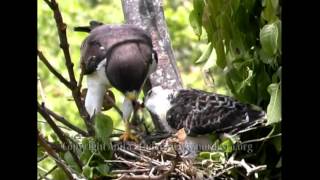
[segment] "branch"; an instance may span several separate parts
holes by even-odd
[[[247,164],[243,158],[241,161],[234,160],[235,155],[234,153],[228,161],[228,164],[233,165],[240,167],[243,167],[246,171],[246,176],[250,176],[253,173],[255,173],[259,171],[265,170],[267,167],[267,165],[263,165],[257,166],[251,165],[251,167],[248,163]]]
[[[57,27],[60,43],[60,47],[63,51],[65,58],[66,67],[67,67],[70,80],[70,83],[72,88],[76,88],[77,84],[77,81],[76,81],[73,69],[74,64],[72,63],[70,54],[69,50],[69,46],[67,38],[66,31],[67,26],[63,21],[63,19],[60,11],[58,5],[55,0],[50,0],[52,1],[46,0],[45,1],[49,6],[53,12],[54,13],[54,17]]]
[[[79,112],[81,116],[84,120],[89,135],[92,136],[94,135],[94,130],[90,116],[86,110],[84,105],[81,100],[81,91],[80,93],[81,83],[78,85],[75,77],[73,68],[74,64],[72,63],[70,54],[69,50],[69,46],[67,37],[66,32],[67,25],[63,22],[62,16],[60,11],[58,5],[55,0],[44,0],[48,5],[50,7],[54,14],[54,18],[56,23],[57,28],[60,42],[60,47],[63,51],[65,58],[65,63],[68,71],[70,82],[69,81],[72,92],[73,97]],[[80,81],[82,81],[82,78],[80,74]]]
[[[57,164],[58,165],[59,165],[69,178],[70,179],[74,179],[72,175],[72,173],[66,164],[63,163],[63,161],[53,149],[51,149],[51,147],[47,144],[45,140],[42,136],[42,134],[41,136],[38,130],[38,141],[40,144],[40,145],[44,147],[44,148],[50,156],[54,159]]]
[[[42,110],[47,112],[47,113],[53,117],[58,121],[60,122],[69,128],[82,135],[86,137],[90,136],[84,131],[76,126],[75,126],[68,121],[63,117],[57,114],[44,106],[40,106],[40,104],[37,105],[39,106],[37,107],[42,108]]]
[[[58,166],[56,164],[55,166],[48,171],[48,172],[41,176],[41,178],[39,180],[46,178],[46,176],[53,172]]]
[[[37,158],[37,163],[38,163],[47,158],[48,156],[46,153],[45,155],[38,159]]]
[[[263,141],[277,137],[279,137],[283,134],[281,133],[274,135],[261,138],[249,140],[242,142],[241,143],[241,144],[245,144],[250,143]]]
[[[62,142],[62,143],[68,147],[71,147],[69,142],[66,138],[64,134],[55,123],[51,118],[47,111],[45,111],[44,105],[43,103],[42,107],[41,107],[38,102],[38,111],[48,123],[51,127],[53,130],[57,135]],[[72,148],[69,148],[69,150],[73,158],[81,170],[82,170],[82,163],[79,159],[75,152],[74,152]]]
[[[70,82],[63,77],[49,62],[45,57],[41,51],[39,50],[37,50],[38,52],[39,59],[44,63],[51,73],[55,75],[60,81],[61,82],[67,87],[70,89],[72,88]]]

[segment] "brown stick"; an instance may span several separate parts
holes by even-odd
[[[45,111],[50,115],[55,118],[55,119],[71,129],[84,136],[87,137],[89,136],[88,133],[87,133],[81,129],[76,126],[72,124],[68,121],[62,116],[59,115],[47,108],[43,106],[40,106],[40,108],[44,108]]]
[[[70,144],[68,140],[66,138],[64,134],[55,123],[51,118],[49,114],[45,111],[45,108],[41,107],[41,106],[38,102],[38,111],[48,123],[51,127],[53,130],[57,135],[64,145],[68,146],[66,147],[71,147]],[[72,148],[69,148],[69,150],[73,158],[81,170],[82,170],[82,163],[76,154],[73,150]],[[41,105],[44,106],[44,105],[45,104]]]
[[[63,77],[49,62],[47,59],[40,50],[37,50],[38,56],[41,61],[45,64],[49,71],[57,77],[60,81],[61,82],[67,87],[70,89],[71,89],[71,85],[70,82]]]
[[[67,166],[68,165],[65,165],[56,152],[52,149],[51,148],[46,142],[44,138],[40,134],[38,130],[38,141],[40,144],[40,145],[44,147],[44,148],[51,157],[56,161],[57,165],[59,165],[69,178],[70,179],[74,179],[72,175],[72,171],[71,173]]]

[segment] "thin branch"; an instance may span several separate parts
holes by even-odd
[[[38,107],[41,108],[43,108],[44,112],[45,111],[50,115],[55,118],[55,119],[63,124],[69,128],[86,137],[90,136],[84,131],[76,126],[72,124],[68,121],[62,116],[59,115],[47,108],[43,106],[40,106],[38,103]]]
[[[78,83],[77,88],[78,86],[79,92],[81,90],[83,78],[84,74],[82,70],[81,71]]]
[[[58,5],[55,0],[50,0],[52,1],[46,0],[45,1],[49,6],[52,10],[54,14],[54,18],[56,23],[59,37],[60,43],[60,47],[63,51],[65,58],[66,67],[67,67],[70,80],[70,83],[73,90],[74,87],[75,89],[77,85],[77,81],[76,81],[73,68],[74,64],[72,63],[70,54],[69,50],[69,46],[67,37],[66,32],[67,25],[63,22],[63,19]]]
[[[47,158],[48,156],[46,153],[45,155],[38,159],[37,162],[38,163]]]
[[[40,179],[44,178],[55,170],[58,166],[56,164],[55,166],[48,171],[48,172],[43,175],[42,176]]]
[[[50,142],[46,140],[46,143],[51,146],[51,148],[55,150],[57,152],[66,152],[67,151],[64,147],[59,144],[56,144],[52,142]]]
[[[263,141],[277,137],[279,137],[283,134],[281,133],[274,135],[261,138],[249,140],[242,142],[241,143],[241,144],[245,144],[250,143]]]
[[[135,173],[148,172],[151,170],[149,169],[131,169],[129,170],[113,170],[112,173],[116,174],[131,173]]]
[[[49,62],[47,59],[40,50],[36,50],[38,51],[38,56],[41,61],[45,64],[49,71],[57,77],[60,81],[61,82],[68,88],[71,89],[72,87],[69,81],[64,78]]]
[[[64,134],[55,123],[51,118],[47,111],[45,111],[44,104],[42,106],[38,104],[38,111],[48,123],[51,127],[53,130],[57,135],[62,142],[62,143],[68,147],[71,147],[69,142],[66,138]],[[82,163],[79,159],[75,152],[74,152],[72,148],[68,148],[71,150],[69,150],[73,158],[81,170],[82,170]]]
[[[64,164],[62,159],[60,159],[60,158],[56,152],[52,149],[51,148],[46,142],[44,138],[40,134],[38,130],[38,141],[44,148],[51,157],[56,161],[57,165],[59,165],[69,178],[70,179],[74,179],[72,175],[72,173],[69,169],[66,164]]]

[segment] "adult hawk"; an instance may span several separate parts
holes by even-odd
[[[189,138],[188,140],[192,141],[196,144],[206,145],[211,143],[205,135],[213,132],[233,134],[239,131],[265,122],[266,120],[265,116],[266,116],[265,112],[261,110],[257,107],[249,104],[242,103],[230,97],[226,96],[194,89],[184,89],[174,90],[164,89],[158,86],[151,89],[145,98],[144,103],[145,106],[151,114],[157,116],[160,122],[158,122],[163,130],[170,133],[174,133],[178,130],[184,128],[185,131]],[[197,139],[196,137],[202,137]]]
[[[137,98],[143,86],[150,74],[156,70],[157,64],[157,54],[153,49],[151,37],[143,30],[133,25],[98,25],[90,30],[90,34],[84,41],[81,46],[81,66],[82,70],[87,77],[87,84],[88,88],[85,100],[85,106],[91,117],[100,112],[102,107],[103,98],[107,88],[113,87],[123,93],[125,97],[122,107],[123,118],[126,125],[126,130],[123,139],[127,140],[131,138],[129,127],[129,119],[133,109],[133,103]]]

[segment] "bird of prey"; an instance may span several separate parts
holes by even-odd
[[[123,24],[125,25],[102,25],[98,24],[91,29],[89,36],[84,41],[81,46],[81,67],[83,72],[87,77],[87,88],[88,88],[85,100],[85,106],[91,118],[95,114],[100,113],[104,95],[107,89],[113,87],[120,91],[125,96],[122,108],[122,115],[125,122],[126,130],[121,139],[128,140],[134,137],[130,132],[129,125],[129,119],[133,109],[132,102],[136,100],[143,86],[150,74],[156,70],[157,64],[157,54],[153,49],[151,37],[143,30],[133,25]]]
[[[211,143],[206,135],[213,132],[225,134],[233,134],[240,131],[257,125],[262,124],[266,121],[266,114],[264,111],[253,105],[242,103],[230,97],[226,96],[194,89],[184,89],[174,90],[164,89],[160,86],[156,86],[149,91],[144,100],[144,105],[151,114],[158,117],[159,121],[158,123],[165,132],[174,133],[183,128],[188,136],[190,143],[206,145]]]

